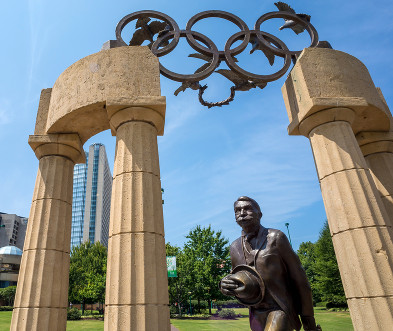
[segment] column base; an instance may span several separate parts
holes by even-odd
[[[393,323],[393,311],[388,307],[393,307],[393,296],[388,297],[359,298],[348,299],[348,304],[352,320],[354,325],[356,325],[356,329],[365,331],[370,330],[370,331],[381,330],[391,330]]]
[[[14,308],[12,316],[12,321],[10,331],[45,331],[43,330],[52,331],[66,331],[67,315],[67,308]]]
[[[170,331],[169,306],[167,305],[107,305],[105,311],[105,330],[131,330],[166,331]]]

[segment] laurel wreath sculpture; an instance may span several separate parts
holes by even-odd
[[[245,22],[237,16],[225,11],[216,10],[204,11],[193,16],[188,22],[185,30],[180,30],[177,23],[169,16],[160,12],[149,10],[140,11],[129,14],[120,20],[116,28],[116,39],[111,47],[127,46],[121,35],[124,27],[132,21],[136,20],[135,31],[128,45],[133,46],[141,45],[147,40],[152,53],[159,57],[166,55],[176,48],[180,38],[186,38],[188,43],[197,53],[188,56],[198,58],[206,62],[192,74],[180,74],[170,71],[160,63],[160,71],[162,75],[172,80],[183,83],[173,94],[177,95],[188,88],[199,91],[198,97],[201,104],[209,108],[219,106],[227,105],[234,100],[236,91],[247,91],[256,87],[263,89],[269,82],[277,80],[286,73],[301,51],[291,51],[279,38],[260,29],[262,23],[270,19],[279,18],[286,20],[280,30],[290,28],[297,34],[307,31],[311,40],[310,47],[331,47],[329,43],[325,42],[318,43],[318,35],[316,30],[310,22],[310,16],[305,14],[298,14],[288,5],[282,2],[274,3],[279,10],[262,15],[256,22],[253,30],[250,30]],[[212,40],[202,34],[191,29],[199,21],[211,17],[220,18],[230,21],[239,27],[240,31],[232,35],[226,42],[224,50],[219,50]],[[266,75],[256,74],[245,70],[236,64],[237,60],[235,56],[244,51],[250,42],[252,46],[251,53],[257,50],[262,51],[272,66],[276,56],[283,58],[284,62],[282,68],[272,74]],[[215,72],[219,73],[235,84],[230,89],[230,95],[227,99],[217,102],[207,102],[202,97],[208,85],[201,86],[200,81],[208,77]],[[225,69],[216,70],[223,60],[231,70]],[[237,47],[231,48],[236,41],[241,41]]]

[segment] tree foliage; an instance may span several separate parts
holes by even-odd
[[[16,292],[16,286],[7,286],[9,287],[1,288],[0,291],[0,298],[6,302],[8,306],[13,306]]]
[[[313,298],[315,302],[326,301],[328,305],[335,306],[346,306],[346,301],[344,291],[340,275],[328,224],[326,221],[320,233],[319,238],[316,243],[306,242],[303,243],[299,246],[298,255],[305,270],[313,291]]]
[[[71,252],[69,282],[69,301],[75,303],[80,303],[84,304],[89,303],[104,302],[105,298],[106,267],[107,263],[107,248],[98,242],[94,243],[86,242],[78,246],[74,246]]]
[[[199,301],[206,300],[209,305],[209,311],[211,314],[211,301],[214,299],[221,299],[223,296],[219,290],[218,284],[222,277],[228,274],[230,270],[230,261],[228,240],[223,237],[221,231],[216,232],[210,227],[204,228],[197,226],[186,236],[187,240],[183,249],[183,256],[182,260],[183,268],[188,271],[183,275],[186,287],[192,292],[191,296]]]
[[[315,245],[315,252],[316,258],[315,265],[316,281],[314,287],[320,293],[322,300],[335,305],[346,305],[346,300],[335,254],[332,240],[327,221],[326,221],[322,230],[321,230],[319,238]]]

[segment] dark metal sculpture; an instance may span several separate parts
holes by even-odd
[[[310,22],[310,15],[296,14],[292,8],[284,3],[277,1],[276,5],[280,11],[266,13],[257,20],[253,30],[250,30],[245,22],[237,16],[227,12],[218,10],[204,11],[193,16],[188,22],[185,30],[180,30],[176,22],[169,16],[159,12],[150,10],[135,12],[124,17],[118,24],[116,28],[116,41],[109,41],[109,47],[127,46],[121,35],[124,27],[132,21],[136,20],[136,30],[129,44],[131,46],[142,45],[146,40],[150,42],[148,46],[157,57],[168,55],[177,45],[180,38],[185,38],[189,44],[198,54],[193,54],[189,56],[199,58],[207,62],[191,74],[179,74],[169,70],[160,64],[160,73],[169,79],[183,83],[175,92],[175,95],[188,88],[199,91],[199,101],[205,106],[210,107],[226,105],[233,100],[236,91],[244,91],[258,87],[262,89],[270,82],[278,79],[286,73],[291,64],[291,60],[295,61],[301,51],[290,51],[285,43],[275,36],[261,30],[261,25],[268,20],[275,18],[283,18],[286,22],[280,29],[290,28],[297,34],[305,30],[309,33],[311,40],[310,47],[316,47],[318,43],[318,36],[317,32]],[[251,54],[258,49],[263,52],[272,66],[276,56],[284,59],[283,67],[273,74],[261,75],[246,71],[236,64],[236,56],[245,50],[250,42],[252,46]],[[192,29],[197,22],[210,17],[221,18],[227,20],[235,24],[240,30],[228,39],[223,50],[219,50],[212,40],[206,36]],[[203,95],[208,85],[203,86],[198,82],[210,76],[214,72],[219,73],[234,83],[230,90],[230,96],[225,100],[218,102],[208,102],[203,99]],[[231,70],[222,69],[217,70],[223,60]],[[239,45],[232,48],[233,44],[240,41]]]
[[[249,197],[240,197],[234,204],[236,222],[242,227],[242,235],[230,245],[230,251],[232,269],[231,273],[222,279],[219,285],[223,294],[236,297],[238,301],[250,308],[250,326],[253,331],[268,330],[279,330],[283,331],[300,330],[302,324],[305,331],[321,331],[320,326],[315,323],[311,290],[304,270],[297,255],[292,249],[290,244],[284,233],[278,230],[263,227],[260,223],[262,213],[257,202]],[[298,314],[302,318],[300,323]]]

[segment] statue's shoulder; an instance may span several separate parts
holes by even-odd
[[[241,237],[238,238],[231,243],[230,247],[231,249],[234,248],[241,246]]]
[[[278,242],[278,243],[286,240],[286,235],[281,231],[277,229],[267,228],[268,232],[267,237],[268,237],[268,241],[273,242]]]
[[[238,238],[232,242],[230,246],[230,250],[231,252],[239,250],[241,247],[242,246],[241,237]]]

